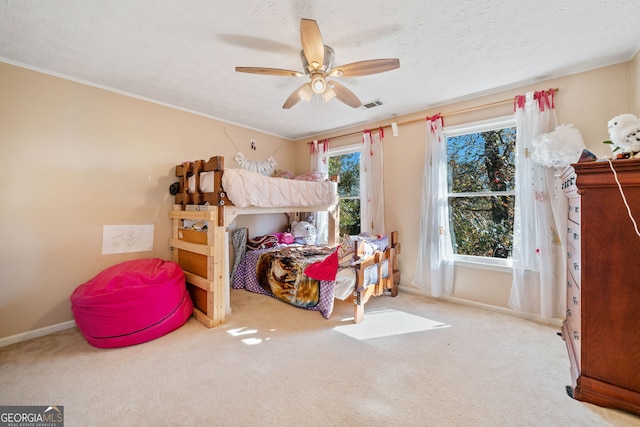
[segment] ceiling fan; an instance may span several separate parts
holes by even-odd
[[[362,103],[354,93],[334,80],[327,80],[331,77],[351,77],[375,74],[384,72],[399,68],[399,59],[394,58],[367,60],[347,64],[333,68],[334,52],[331,47],[324,45],[319,28],[315,20],[302,18],[300,30],[302,49],[301,55],[303,67],[302,72],[283,69],[256,67],[235,67],[236,72],[281,76],[310,76],[310,81],[297,88],[287,99],[282,108],[287,109],[291,108],[301,100],[310,101],[314,94],[320,95],[325,102],[335,98],[354,108],[360,107]]]

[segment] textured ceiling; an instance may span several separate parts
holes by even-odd
[[[281,0],[55,0],[0,0],[0,61],[7,62],[148,99],[294,140],[328,131],[381,120],[451,102],[631,59],[640,46],[640,0],[448,0],[383,1],[379,0],[321,1]],[[381,74],[338,79],[364,102],[380,99],[384,105],[371,109],[353,109],[334,99],[326,103],[317,99],[299,103],[290,110],[281,109],[283,102],[307,77],[283,77],[235,73],[235,65],[301,70],[300,18],[316,19],[325,44],[336,50],[334,66],[369,59],[399,57],[401,68]]]

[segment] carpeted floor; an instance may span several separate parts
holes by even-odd
[[[570,380],[565,344],[557,335],[558,329],[511,316],[404,293],[395,298],[385,296],[374,299],[367,306],[364,324],[351,326],[352,307],[346,303],[338,303],[329,321],[317,313],[298,309],[275,300],[241,290],[231,290],[233,312],[224,325],[209,330],[192,319],[177,331],[151,342],[127,348],[104,350],[90,347],[76,328],[0,349],[0,405],[64,405],[65,426],[188,426],[568,426],[640,426],[640,417],[576,401],[568,397],[564,388]]]

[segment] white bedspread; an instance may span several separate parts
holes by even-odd
[[[307,181],[268,177],[256,172],[243,169],[225,169],[222,178],[222,185],[228,197],[235,206],[243,208],[251,206],[260,207],[307,207],[332,205],[337,203],[337,183],[329,181]],[[200,189],[204,192],[210,192],[214,190],[212,172],[205,172],[200,174]],[[189,178],[189,191],[193,192],[195,188],[195,180],[193,176]]]

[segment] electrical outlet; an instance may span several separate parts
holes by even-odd
[[[251,150],[256,150],[257,148],[257,140],[253,139],[250,139],[250,146]]]

